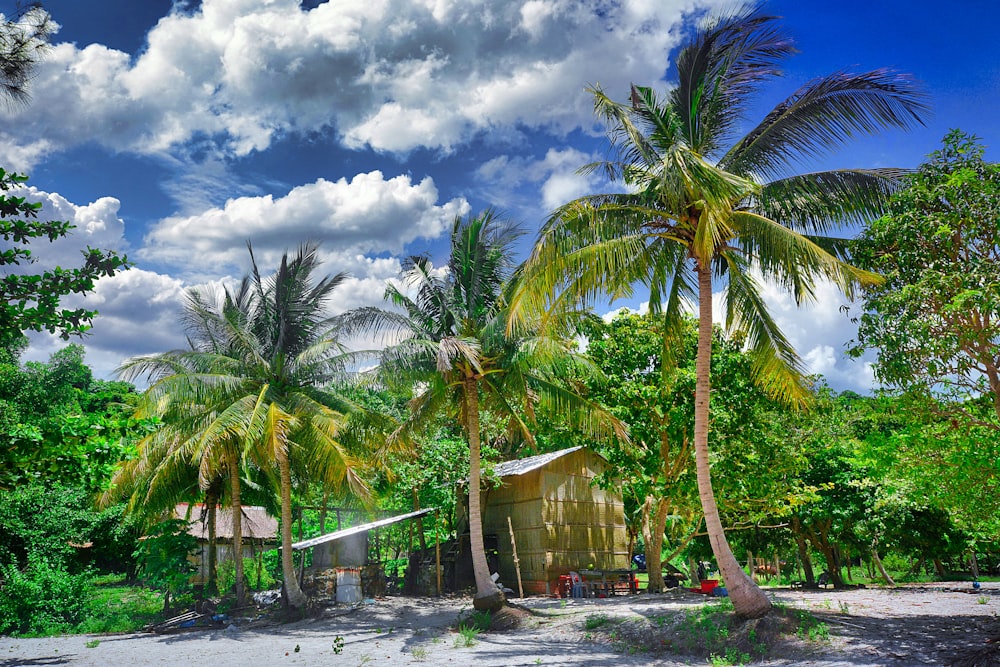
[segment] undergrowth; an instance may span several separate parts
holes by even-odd
[[[0,634],[29,637],[41,637],[62,634],[90,634],[134,632],[151,623],[162,620],[163,599],[160,593],[144,588],[127,585],[121,576],[115,575],[95,577],[89,573],[70,574],[59,568],[31,567],[20,569],[8,567],[4,569],[5,578],[0,593]]]

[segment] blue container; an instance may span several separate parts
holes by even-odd
[[[728,590],[724,587],[715,587],[712,591],[712,595],[716,597],[728,597]]]

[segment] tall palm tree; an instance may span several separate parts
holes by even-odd
[[[708,447],[713,285],[725,286],[726,327],[744,332],[747,349],[754,355],[754,373],[762,389],[793,404],[804,404],[809,396],[798,357],[766,309],[756,274],[774,280],[792,292],[798,304],[813,298],[817,280],[829,279],[848,293],[878,277],[848,265],[845,240],[829,234],[882,211],[902,172],[892,169],[854,169],[795,174],[796,161],[815,156],[856,136],[891,127],[906,128],[919,122],[925,109],[920,92],[904,77],[884,69],[857,74],[839,72],[809,82],[783,101],[743,138],[735,138],[752,94],[761,83],[779,74],[777,64],[795,51],[772,17],[746,7],[706,23],[677,56],[676,86],[661,98],[651,88],[632,86],[628,103],[615,103],[598,87],[592,87],[596,113],[608,123],[613,157],[585,169],[600,169],[626,186],[626,192],[583,197],[557,209],[543,227],[525,270],[530,277],[514,300],[518,312],[535,312],[551,300],[630,295],[636,283],[648,286],[651,309],[665,318],[667,336],[677,336],[685,304],[697,302],[699,323],[694,439],[699,493],[713,550],[738,614],[756,618],[771,608],[767,598],[742,571],[726,540],[711,484]]]
[[[199,461],[206,476],[212,471],[225,471],[231,482],[235,534],[239,524],[239,480],[243,469],[252,466],[277,479],[281,510],[282,566],[286,599],[291,608],[301,608],[306,602],[295,573],[291,549],[293,459],[302,459],[326,485],[336,485],[363,496],[369,492],[359,473],[359,463],[338,438],[347,404],[323,387],[342,370],[347,356],[338,340],[338,322],[324,313],[329,298],[346,277],[344,273],[314,281],[312,277],[319,265],[318,246],[307,243],[291,258],[283,254],[278,270],[272,276],[262,277],[251,249],[251,271],[236,290],[223,289],[220,293],[190,292],[184,309],[191,348],[127,360],[120,371],[127,379],[147,375],[154,381],[142,399],[150,412],[160,414],[165,423],[164,438],[176,437],[181,444],[175,456]]]
[[[446,273],[435,270],[427,257],[412,257],[405,263],[401,286],[388,285],[385,297],[397,310],[362,308],[351,313],[355,328],[386,334],[390,342],[380,355],[380,375],[388,381],[408,388],[419,387],[408,418],[397,432],[397,438],[426,423],[442,410],[455,415],[467,437],[470,449],[469,524],[472,557],[477,589],[474,605],[478,609],[497,609],[505,600],[490,577],[483,541],[481,510],[481,410],[486,409],[508,421],[510,430],[531,442],[530,419],[538,410],[564,413],[595,435],[627,437],[623,426],[606,412],[561,385],[557,379],[574,366],[586,371],[586,366],[552,319],[546,332],[540,329],[536,320],[510,332],[506,327],[507,312],[505,292],[514,276],[511,246],[520,233],[490,209],[478,216],[456,218],[451,235],[451,251]]]

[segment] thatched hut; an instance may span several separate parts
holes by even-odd
[[[518,590],[508,518],[514,533],[524,594],[554,592],[558,578],[572,570],[589,569],[607,570],[628,568],[629,558],[623,499],[617,491],[598,487],[594,479],[607,470],[609,464],[603,457],[584,447],[576,447],[499,464],[494,469],[501,485],[484,493],[483,512],[483,534],[496,534],[498,541],[500,577],[506,586]]]
[[[264,551],[277,548],[278,544],[278,521],[268,514],[265,508],[256,506],[243,506],[241,527],[243,557],[259,559]],[[198,568],[191,580],[196,585],[204,584],[208,581],[209,553],[209,539],[208,512],[203,504],[194,504],[180,503],[175,508],[175,517],[188,520],[188,532],[198,540],[198,549],[190,559]],[[215,512],[216,534],[216,562],[220,564],[232,558],[233,539],[232,512],[230,508],[219,508]]]

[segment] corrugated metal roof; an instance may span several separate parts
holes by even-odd
[[[255,506],[243,506],[241,530],[243,539],[253,539],[276,540],[278,532],[278,522],[276,518],[270,516],[263,507]],[[208,540],[208,533],[207,512],[204,504],[194,504],[182,503],[175,506],[175,517],[182,519],[190,519],[188,533],[202,540]],[[216,509],[216,538],[229,540],[233,539],[232,516],[231,508],[226,507]]]
[[[584,448],[581,446],[574,447],[549,453],[501,463],[494,466],[494,472],[497,476],[502,477],[518,475],[522,475],[545,465],[552,461],[569,454]]]
[[[434,508],[427,508],[405,514],[387,518],[337,531],[292,544],[292,550],[299,550],[315,546],[349,536],[408,519],[415,518],[429,514],[437,510]]]

